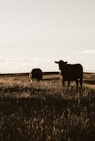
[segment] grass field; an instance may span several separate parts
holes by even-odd
[[[68,90],[67,86],[63,88],[62,83],[59,78],[59,74],[54,74],[44,74],[43,79],[41,82],[34,81],[31,83],[28,77],[28,74],[24,75],[19,74],[11,75],[1,75],[0,78],[0,141],[95,141],[95,73],[84,73],[83,85],[83,89],[76,91],[75,84],[76,83],[72,82],[70,87]]]

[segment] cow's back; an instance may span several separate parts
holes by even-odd
[[[83,68],[81,64],[76,64],[72,66],[73,71],[72,72],[73,73],[73,77],[75,77],[75,78],[82,78],[83,77]],[[74,72],[74,73],[73,72]]]
[[[33,68],[29,75],[31,80],[32,79],[42,80],[42,70],[38,68],[34,68],[34,70]]]
[[[75,80],[79,78],[81,78],[82,80],[83,74],[83,68],[81,64],[66,64],[61,71],[62,71],[63,79],[66,80]]]

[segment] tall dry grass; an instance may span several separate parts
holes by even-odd
[[[53,75],[48,76],[44,76],[44,80],[39,82],[35,81],[32,84],[27,76],[9,77],[5,76],[0,78],[0,141],[15,141],[13,140],[20,141],[22,140],[27,141],[82,141],[94,141],[95,139],[95,91],[94,84],[92,88],[92,83],[89,82],[94,81],[92,74],[85,74],[84,78],[83,89],[81,90],[76,91],[75,84],[76,83],[72,83],[69,89],[67,87],[63,88],[61,81],[58,78],[58,74],[57,76]],[[87,75],[91,75],[91,77],[89,76]]]

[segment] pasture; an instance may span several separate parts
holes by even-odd
[[[70,88],[64,87],[64,89],[58,74],[52,73],[47,73],[43,75],[43,80],[38,82],[34,80],[31,84],[27,74],[3,75],[0,76],[0,141],[22,141],[20,140],[27,141],[94,141],[95,139],[95,73],[84,73],[83,85],[83,89],[76,91],[75,84],[74,82],[71,82]]]

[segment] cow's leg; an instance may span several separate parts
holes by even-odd
[[[82,78],[80,78],[80,85],[82,89]]]
[[[76,84],[76,90],[78,87],[78,80],[75,80]]]
[[[70,79],[68,82],[68,88],[70,85]]]
[[[62,80],[63,86],[65,86],[65,84],[64,80]]]

